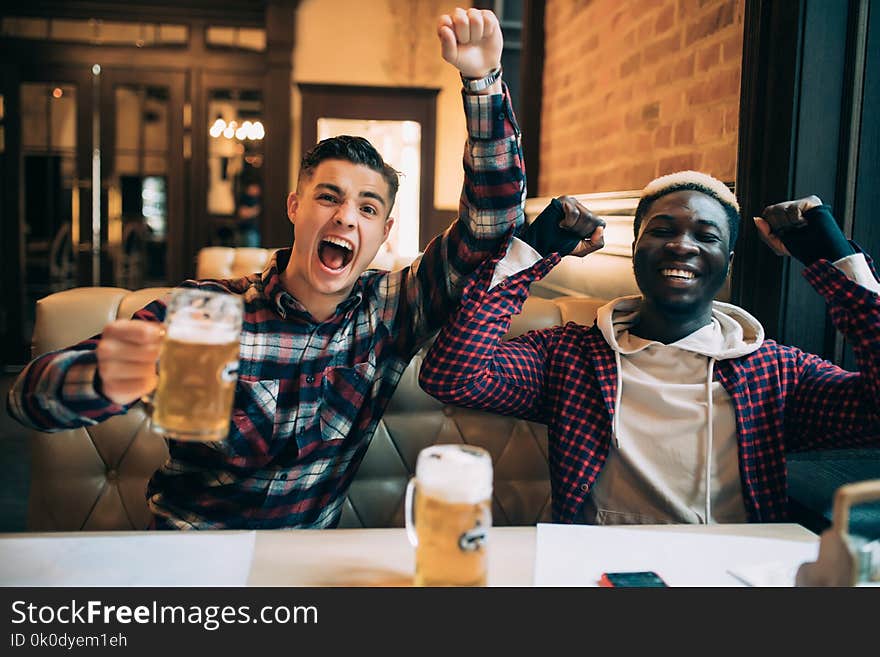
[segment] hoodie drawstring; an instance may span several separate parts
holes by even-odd
[[[708,525],[711,521],[711,473],[713,442],[713,398],[712,389],[713,373],[715,358],[710,357],[708,364],[708,371],[706,384],[708,409],[707,433],[706,475],[705,480],[706,484],[705,505],[705,523]]]
[[[619,414],[622,397],[623,375],[620,353],[614,348],[615,361],[617,376],[617,385],[612,428],[614,447],[620,449],[618,428],[619,426]]]

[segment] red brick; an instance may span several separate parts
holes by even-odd
[[[700,170],[702,163],[702,155],[698,152],[690,152],[660,159],[657,172],[658,176],[682,170]]]
[[[718,64],[720,58],[721,48],[720,44],[716,43],[700,50],[697,57],[697,70],[701,72],[708,70],[714,67]]]
[[[674,143],[676,146],[685,145],[692,145],[694,142],[694,123],[693,119],[687,119],[676,123],[674,130]]]
[[[704,150],[702,167],[704,171],[724,181],[730,181],[735,179],[737,146],[736,143],[709,148]]]
[[[735,5],[734,0],[724,0],[702,14],[698,19],[694,21],[687,27],[685,39],[686,45],[690,45],[694,42],[716,33],[720,30],[729,25],[733,24],[735,13]]]
[[[676,33],[661,39],[646,47],[644,50],[643,62],[649,66],[678,52],[680,48],[680,35]]]
[[[674,6],[670,5],[661,10],[654,24],[654,28],[655,34],[659,35],[665,32],[675,24],[675,10]]]
[[[712,77],[707,80],[696,83],[687,92],[688,105],[698,105],[721,101],[739,94],[740,72],[738,68],[733,68],[722,71],[713,72]]]
[[[620,67],[620,77],[623,78],[628,76],[639,70],[641,61],[641,54],[637,52],[624,60]]]
[[[646,122],[649,121],[654,121],[659,118],[660,106],[658,102],[652,102],[654,103],[649,103],[643,106],[641,112],[641,119]]]
[[[661,67],[657,70],[656,81],[658,85],[663,85],[678,80],[691,77],[694,72],[694,68],[695,54],[692,52],[677,61]]]
[[[715,141],[721,138],[724,132],[725,120],[725,107],[716,104],[712,106],[696,108],[694,113],[695,127],[694,138],[697,145]]]
[[[654,148],[668,148],[671,144],[672,127],[668,125],[661,125],[654,131]]]
[[[679,0],[678,5],[678,14],[679,22],[683,22],[683,21],[693,17],[698,11],[700,7],[699,0]]]
[[[724,121],[724,133],[727,135],[737,136],[739,124],[739,105],[732,107],[725,108]]]
[[[727,63],[734,60],[741,61],[743,52],[743,32],[740,27],[734,35],[726,39],[722,43],[722,62]]]
[[[599,34],[593,34],[584,41],[578,51],[583,54],[587,53],[591,53],[599,48]]]
[[[653,162],[639,162],[626,168],[625,178],[632,182],[627,186],[621,185],[621,188],[640,189],[654,178],[655,166]]]

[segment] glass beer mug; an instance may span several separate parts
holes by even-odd
[[[408,483],[405,500],[405,520],[408,537],[416,552],[416,569],[414,582],[416,586],[485,586],[487,581],[488,554],[487,547],[488,532],[492,522],[491,505],[493,474],[491,457],[485,449],[467,445],[448,444],[430,446],[418,454],[415,476]]]
[[[238,295],[191,288],[178,288],[172,291],[166,310],[164,339],[160,349],[157,387],[150,402],[152,406],[151,423],[153,430],[173,439],[196,441],[216,441],[224,439],[228,432],[236,382],[238,377],[239,345],[244,304]]]

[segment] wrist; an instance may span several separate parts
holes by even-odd
[[[460,72],[460,76],[464,90],[469,93],[482,93],[484,94],[500,92],[502,69],[500,65],[485,73],[484,75],[477,77],[467,76]]]

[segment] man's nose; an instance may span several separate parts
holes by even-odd
[[[673,253],[687,255],[695,254],[699,252],[699,247],[695,240],[685,234],[674,238],[666,242],[665,249]]]
[[[354,204],[349,202],[343,202],[338,205],[334,216],[334,220],[338,225],[353,229],[356,225],[356,208]]]

